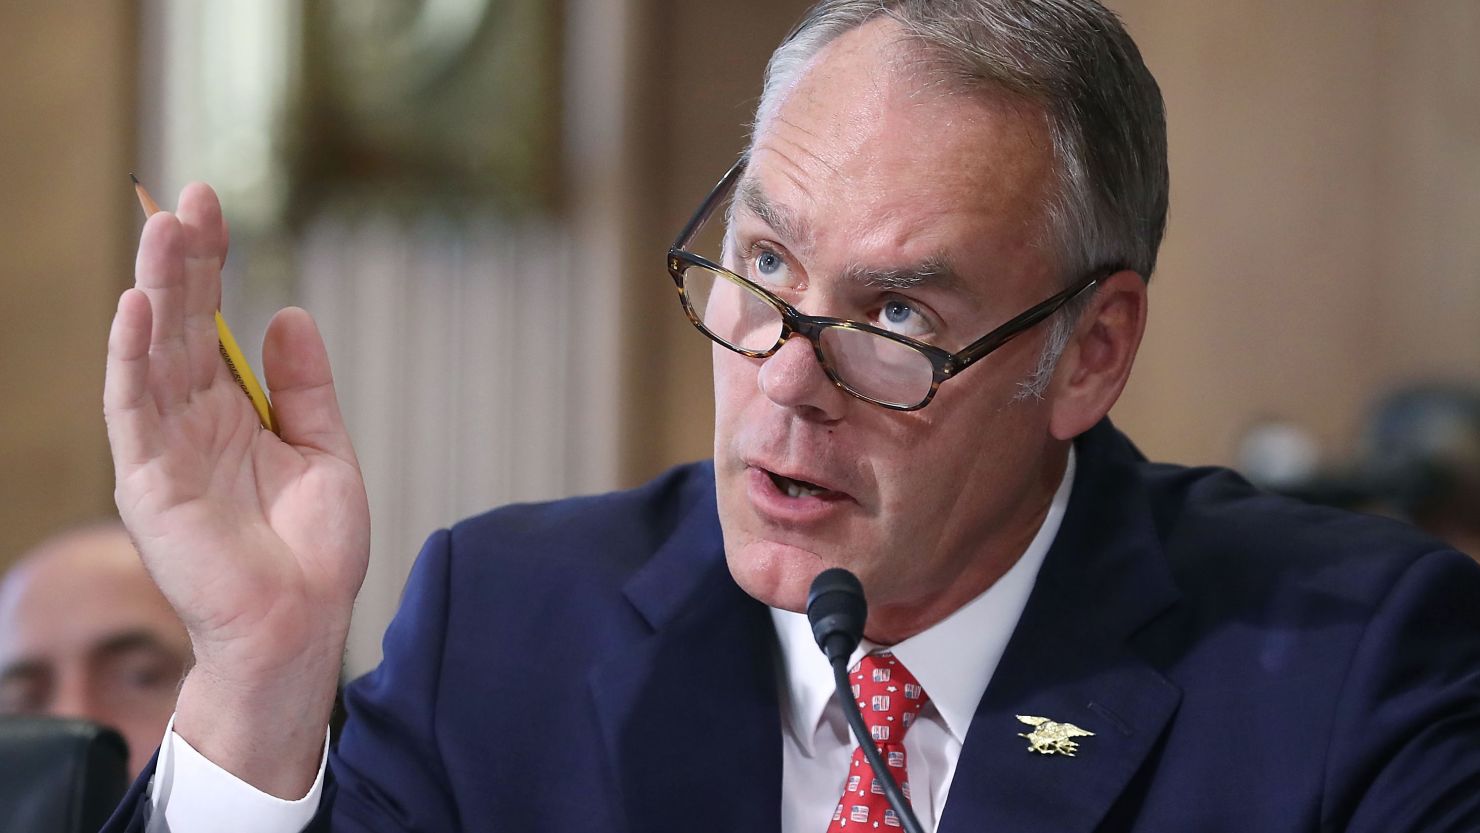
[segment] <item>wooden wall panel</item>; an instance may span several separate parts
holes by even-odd
[[[1480,53],[1467,45],[1480,28],[1480,6],[1439,1],[1398,4],[1357,0],[1291,3],[1274,0],[1189,4],[1175,0],[1116,0],[1167,98],[1173,185],[1170,229],[1153,285],[1151,326],[1130,386],[1113,414],[1152,456],[1191,462],[1233,462],[1238,434],[1255,419],[1275,416],[1307,427],[1330,453],[1346,448],[1367,404],[1388,389],[1416,379],[1445,378],[1480,383],[1480,252],[1474,231],[1480,224],[1477,96],[1480,92]]]
[[[1381,74],[1376,89],[1382,116],[1376,138],[1382,148],[1384,164],[1378,172],[1380,213],[1376,229],[1384,243],[1376,264],[1379,350],[1371,351],[1385,379],[1455,375],[1480,384],[1480,47],[1480,3],[1425,0],[1406,4],[1384,3],[1379,17]]]
[[[59,525],[112,512],[112,478],[101,414],[101,387],[107,327],[118,295],[129,279],[131,239],[136,228],[127,178],[132,150],[134,87],[134,5],[61,0],[50,3],[0,3],[0,112],[0,291],[5,296],[0,306],[0,567]]]

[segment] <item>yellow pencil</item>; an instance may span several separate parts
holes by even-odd
[[[277,433],[277,424],[271,404],[266,393],[255,377],[246,359],[218,309],[214,315],[220,354],[242,391],[246,394],[256,411],[263,427]],[[133,182],[137,196],[147,217],[159,211],[159,207],[136,177],[131,173],[130,178]]]

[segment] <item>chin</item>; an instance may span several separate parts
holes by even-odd
[[[726,547],[726,559],[733,577],[743,590],[766,605],[795,612],[805,612],[808,591],[817,574],[831,565],[816,553],[798,547],[770,541],[749,541],[733,547]]]

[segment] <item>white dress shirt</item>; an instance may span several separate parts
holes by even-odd
[[[1075,455],[1071,445],[1066,470],[1041,527],[1019,560],[991,587],[939,623],[889,648],[921,684],[930,699],[904,738],[914,811],[926,831],[937,827],[973,715],[1025,607],[1043,561],[1060,527],[1074,479]],[[838,802],[854,746],[842,710],[835,698],[831,669],[817,647],[805,615],[772,608],[784,673],[781,683],[783,754],[781,825],[782,833],[824,833]],[[147,833],[298,833],[312,819],[320,801],[327,757],[327,742],[317,777],[306,797],[290,802],[259,791],[208,760],[173,731],[173,717],[167,728],[149,793],[153,809]],[[855,652],[851,662],[881,647],[866,640]]]
[[[256,789],[203,756],[173,730],[173,715],[167,727],[150,787],[150,800],[153,807],[145,833],[194,833],[199,830],[217,833],[298,833],[312,820],[320,800],[327,763],[328,733],[326,726],[325,742],[318,774],[308,793],[296,801],[284,800]]]

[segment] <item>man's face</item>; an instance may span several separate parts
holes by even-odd
[[[0,583],[0,713],[85,718],[117,729],[128,743],[130,772],[139,772],[159,743],[174,706],[178,686],[190,657],[188,637],[170,607],[152,584],[121,528],[79,532],[53,542],[22,563]]]
[[[777,293],[804,313],[865,321],[956,351],[1062,287],[1045,239],[1045,196],[1051,184],[1051,146],[1045,122],[1033,108],[951,92],[910,67],[919,57],[892,22],[880,20],[854,30],[827,46],[760,133],[739,188],[726,247],[727,266]],[[748,593],[773,606],[801,611],[811,578],[828,566],[844,566],[859,575],[871,602],[869,637],[891,642],[924,628],[986,588],[1012,564],[1036,531],[1062,474],[1064,446],[1048,434],[1048,402],[1017,397],[1043,349],[1045,328],[1039,326],[941,387],[932,403],[917,412],[894,412],[852,397],[829,383],[806,340],[794,337],[769,359],[753,360],[715,346],[716,460],[719,507],[730,569]],[[787,477],[826,488],[821,495],[789,496]]]

